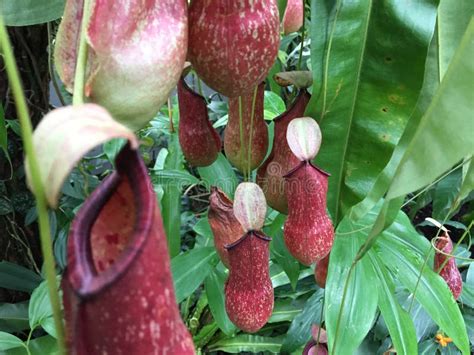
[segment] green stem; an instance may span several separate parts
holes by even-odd
[[[302,60],[304,47],[305,33],[305,8],[303,5],[303,22],[301,30],[301,38],[300,51],[297,66],[297,71],[301,70]]]
[[[316,345],[319,346],[320,342],[321,330],[322,329],[323,317],[325,301],[325,296],[323,296],[322,301],[320,316],[319,321],[319,327],[316,341]]]
[[[250,181],[251,179],[251,154],[252,150],[253,132],[253,126],[255,111],[256,98],[259,86],[257,85],[254,90],[254,92],[252,102],[252,108],[250,125],[250,129],[249,140],[247,156],[248,156],[248,177]]]
[[[80,37],[79,48],[77,58],[76,68],[74,82],[73,95],[73,99],[72,101],[73,105],[79,105],[84,103],[84,95],[85,81],[87,65],[88,49],[88,45],[86,39],[87,25],[90,15],[90,0],[84,0],[83,9],[83,14],[81,26],[81,32]]]
[[[239,124],[240,144],[240,154],[239,154],[241,162],[242,162],[244,153],[244,142],[243,123],[242,104],[242,98],[240,95],[238,99],[239,109]],[[246,175],[245,169],[244,168],[243,175],[244,181],[246,181],[247,180]]]
[[[0,15],[0,46],[3,52],[5,65],[14,99],[16,103],[17,114],[20,122],[24,150],[27,162],[30,168],[32,189],[36,199],[36,205],[38,216],[41,247],[45,265],[45,274],[47,282],[57,336],[60,354],[65,354],[64,337],[64,333],[59,295],[57,291],[56,275],[49,221],[47,208],[47,204],[42,182],[38,163],[34,149],[32,129],[27,106],[18,71],[9,39],[2,17]]]

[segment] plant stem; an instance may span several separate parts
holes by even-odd
[[[17,113],[20,124],[24,150],[31,174],[31,184],[35,197],[38,216],[41,247],[45,265],[45,274],[47,282],[57,336],[60,354],[65,354],[64,337],[64,332],[62,320],[60,301],[57,289],[55,263],[53,253],[46,199],[41,178],[39,167],[33,144],[32,125],[30,121],[28,110],[19,75],[7,32],[2,18],[0,15],[0,46],[3,52],[6,71],[9,79],[11,88],[16,105]]]
[[[77,58],[76,68],[74,80],[73,97],[72,103],[75,105],[84,104],[84,94],[85,80],[87,65],[88,49],[88,45],[86,39],[87,26],[87,22],[90,16],[90,0],[84,0],[83,9],[79,47]]]
[[[250,129],[248,149],[248,177],[250,181],[252,177],[251,172],[251,154],[252,150],[253,132],[253,126],[255,111],[256,98],[258,90],[259,85],[257,85],[254,90],[252,102],[252,108],[250,125]]]
[[[301,30],[301,43],[299,56],[296,70],[298,71],[301,70],[302,60],[304,47],[305,35],[305,7],[303,3],[303,22]]]
[[[171,98],[168,98],[167,102],[168,108],[168,114],[170,123],[170,127],[169,129],[170,133],[174,133],[175,131],[173,122],[173,118],[172,105]]]
[[[242,161],[244,153],[243,148],[244,150],[244,143],[243,124],[242,104],[242,98],[240,95],[238,99],[239,109],[239,124],[240,144],[240,159],[242,163]],[[246,175],[245,169],[244,168],[243,175],[244,181],[246,181],[247,180]]]

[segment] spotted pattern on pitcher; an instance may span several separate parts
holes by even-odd
[[[288,249],[293,256],[304,265],[309,265],[325,257],[329,252],[333,244],[334,236],[334,231],[332,223],[326,212],[326,197],[328,185],[328,175],[323,172],[308,162],[301,162],[299,166],[292,171],[286,176],[285,187],[288,203],[288,217],[284,227],[284,237],[285,243]]]
[[[213,89],[229,97],[235,97],[249,92],[265,78],[273,63],[278,53],[279,45],[279,16],[276,0],[193,0],[189,9],[189,58],[200,78]]]
[[[250,232],[236,245],[229,249],[230,274],[225,286],[225,305],[228,316],[233,323],[242,330],[246,332],[253,333],[259,330],[266,324],[272,313],[274,301],[273,296],[273,289],[269,273],[269,242],[255,235],[254,232]]]

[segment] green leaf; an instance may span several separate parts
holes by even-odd
[[[186,186],[199,183],[199,179],[192,175],[188,172],[184,170],[175,170],[169,169],[171,170],[158,170],[154,172],[152,176],[152,180],[154,184],[167,185],[175,185],[180,191]]]
[[[0,331],[15,332],[22,331],[29,328],[28,313],[28,302],[23,302],[19,303],[0,303]]]
[[[470,158],[471,160],[468,167],[465,175],[463,179],[462,185],[460,189],[458,200],[459,202],[465,199],[474,189],[474,163],[471,156]]]
[[[25,26],[49,22],[59,18],[63,15],[65,0],[18,0],[10,1],[0,1],[0,13],[2,15],[7,26]]]
[[[117,155],[121,150],[123,148],[127,141],[125,139],[121,138],[115,138],[103,144],[103,149],[105,154],[110,162],[113,164],[115,163],[115,159]]]
[[[378,295],[370,285],[374,284],[376,276],[370,261],[367,257],[362,258],[355,266],[351,267],[354,258],[363,241],[361,233],[356,231],[360,228],[344,221],[337,228],[335,241],[333,247],[328,268],[328,276],[326,286],[325,308],[326,322],[326,328],[328,335],[328,343],[330,352],[345,354],[351,354],[358,348],[369,331],[374,320],[377,307]]]
[[[293,288],[294,289],[298,280],[300,269],[299,263],[289,252],[285,245],[283,238],[283,225],[286,219],[286,216],[280,213],[273,221],[271,225],[266,227],[264,231],[267,235],[272,237],[272,240],[270,246],[272,258],[280,265],[285,272],[288,277]]]
[[[410,143],[401,161],[387,195],[389,199],[414,191],[428,184],[445,171],[466,156],[472,154],[474,143],[472,132],[468,129],[473,108],[471,91],[474,74],[474,63],[471,59],[474,48],[474,18],[470,23],[445,75],[428,110],[417,128],[414,138]]]
[[[4,196],[0,196],[0,216],[5,215],[7,215],[13,212],[13,208],[10,201],[5,197]]]
[[[302,301],[301,299],[295,300],[284,298],[277,298],[275,301],[273,311],[268,323],[275,323],[288,321],[290,322],[294,320],[297,315],[301,314],[301,313],[306,302],[306,299]]]
[[[424,264],[424,259],[412,249],[407,249],[405,244],[397,238],[398,233],[389,228],[378,239],[374,247],[375,251],[395,277],[412,293],[416,291],[416,299],[445,333],[452,338],[455,344],[461,349],[463,353],[469,354],[469,343],[467,337],[465,325],[460,311],[445,281],[437,274]],[[410,237],[414,238],[417,234],[411,226],[407,225],[404,232],[406,238]]]
[[[459,301],[463,304],[468,306],[472,308],[474,308],[474,285],[471,285],[467,283],[464,283],[463,286],[462,292],[459,298]]]
[[[277,0],[277,3],[279,12],[280,22],[282,21],[286,8],[288,0]]]
[[[240,335],[235,337],[222,339],[209,345],[208,348],[209,352],[222,351],[229,353],[235,353],[246,352],[257,353],[267,351],[271,353],[279,353],[283,340],[283,336],[271,337],[267,337],[252,335]]]
[[[179,303],[194,292],[201,284],[211,271],[213,266],[219,261],[214,247],[204,247],[190,250],[173,258],[171,262],[171,268],[173,276],[175,290],[177,302]]]
[[[20,339],[13,335],[5,332],[0,332],[0,350],[6,350],[24,346],[22,341]]]
[[[209,306],[214,319],[219,327],[226,335],[230,335],[236,332],[236,327],[230,320],[227,315],[225,308],[225,304],[224,285],[226,277],[225,274],[221,273],[216,270],[212,270],[209,274],[205,280],[205,287],[206,293],[208,300]]]
[[[264,94],[264,105],[266,113],[265,118],[266,119],[272,120],[273,119],[282,113],[286,110],[285,104],[282,98],[277,94],[271,91],[265,91]]]
[[[30,270],[23,267],[3,260],[0,264],[0,287],[8,289],[26,292],[30,293],[40,284],[42,280],[41,276],[37,274]]]
[[[57,335],[54,320],[53,316],[50,317],[42,319],[41,323],[40,324],[43,329],[50,335],[55,338],[57,338]]]
[[[454,171],[437,183],[434,191],[433,204],[433,211],[432,216],[436,219],[442,221],[451,217],[451,214],[448,214],[448,212],[455,212],[451,208],[460,191],[462,176],[462,169],[460,168]]]
[[[197,169],[202,180],[207,187],[216,186],[223,190],[231,199],[238,184],[238,180],[232,167],[228,161],[221,152],[219,154],[217,160],[211,165],[207,167],[198,167]]]
[[[438,10],[438,30],[439,52],[439,67],[440,77],[443,77],[467,27],[471,18],[474,14],[474,3],[470,0],[441,0]]]
[[[322,62],[324,67],[314,67],[313,97],[306,112],[319,121],[323,135],[323,142],[316,163],[331,174],[328,193],[328,209],[336,224],[348,208],[360,201],[371,189],[378,175],[386,165],[416,103],[422,84],[426,54],[435,27],[437,0],[427,0],[405,3],[396,0],[384,1],[358,1],[340,0],[333,32],[331,23],[327,24],[327,18],[311,29],[313,43],[324,40],[327,30],[315,33],[328,24],[331,44],[329,54],[325,55],[330,43],[318,44],[312,50],[312,66]],[[312,13],[316,16],[319,9],[324,17],[330,10],[326,2],[312,1]],[[324,53],[313,53],[321,49]],[[323,75],[327,66],[327,76]]]
[[[322,321],[322,312],[324,292],[324,289],[319,289],[308,299],[303,309],[293,320],[289,328],[281,349],[282,352],[291,352],[303,345],[311,339],[311,328],[313,324],[321,325]]]
[[[416,354],[418,350],[416,334],[415,328],[410,316],[400,305],[394,296],[395,290],[392,278],[379,258],[374,252],[368,254],[375,272],[378,278],[379,284],[377,288],[378,292],[378,305],[396,350],[397,354]]]
[[[29,348],[31,355],[59,355],[58,351],[57,340],[49,335],[33,339],[29,343]],[[25,355],[26,353],[25,348],[17,348],[6,351],[4,355]]]
[[[196,245],[198,245],[202,247],[205,246],[210,246],[214,245],[214,242],[212,230],[210,226],[209,221],[207,217],[198,220],[198,222],[194,225],[193,229],[194,231],[197,235],[196,241]]]
[[[419,355],[430,355],[437,354],[437,349],[439,349],[439,345],[432,339],[420,343],[419,350]]]
[[[46,281],[43,281],[33,292],[31,296],[28,312],[29,314],[29,318],[30,328],[32,329],[38,326],[47,318],[52,316],[52,310],[48,290],[48,285]]]
[[[424,113],[427,109],[432,99],[439,84],[438,65],[438,52],[437,33],[435,33],[430,45],[426,62],[423,86],[417,104],[393,153],[389,161],[377,178],[372,188],[363,201],[352,207],[348,214],[353,221],[357,221],[370,211],[380,200],[384,195],[388,189],[398,166],[408,146],[412,139]],[[422,201],[418,198],[417,204]],[[412,208],[415,214],[416,208]],[[419,208],[424,207],[420,205]]]
[[[181,245],[180,223],[181,221],[181,187],[177,185],[170,185],[163,186],[164,192],[163,196],[161,200],[163,223],[167,238],[170,256],[173,257],[179,254]],[[183,170],[183,155],[179,143],[178,134],[173,134],[169,136],[168,149],[168,153],[164,164],[166,169],[179,170]]]

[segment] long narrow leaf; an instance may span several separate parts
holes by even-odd
[[[386,269],[379,257],[373,251],[368,254],[380,284],[378,288],[378,305],[395,347],[397,354],[404,355],[416,354],[418,350],[416,334],[415,328],[412,320],[409,315],[400,305],[394,295],[395,290],[392,278]]]
[[[367,257],[363,258],[352,268],[352,262],[363,241],[362,235],[358,227],[344,222],[339,226],[330,259],[326,286],[325,309],[329,349],[336,354],[352,354],[362,342],[372,326],[376,313],[378,295],[373,288],[378,286],[373,284],[377,279],[370,261]]]
[[[393,238],[393,233],[390,228],[383,233],[374,246],[374,250],[394,275],[406,288],[412,292],[416,292],[415,296],[418,301],[433,319],[448,336],[451,337],[460,350],[465,354],[469,354],[469,342],[467,338],[466,329],[460,310],[455,301],[445,281],[428,266],[424,265],[424,261],[422,257],[411,250],[407,250],[403,244],[397,238]],[[407,234],[416,233],[411,226],[407,226],[405,233]],[[423,270],[420,279],[418,280],[421,270]]]

